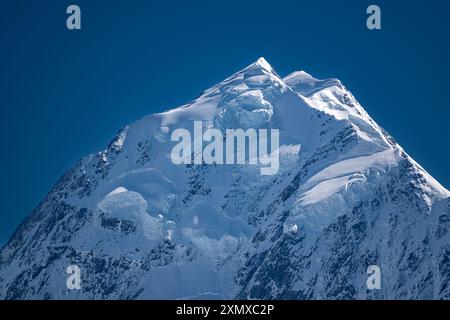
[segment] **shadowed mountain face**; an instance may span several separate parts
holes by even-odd
[[[163,113],[150,115],[120,130],[104,151],[85,157],[63,175],[39,206],[22,223],[0,254],[0,299],[220,299],[224,298],[291,299],[429,299],[450,298],[450,194],[422,168],[380,127],[370,117],[338,79],[319,80],[300,70],[282,79],[264,59],[260,59],[205,92],[191,103]],[[192,132],[194,121],[202,121],[203,128],[230,129],[280,129],[279,170],[275,175],[261,175],[259,165],[175,165],[171,159],[172,148],[171,133],[182,127]],[[68,290],[66,268],[76,264],[81,270],[81,289]],[[367,289],[367,267],[377,265],[381,271],[381,289]]]

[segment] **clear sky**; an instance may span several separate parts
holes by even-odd
[[[321,0],[309,1],[187,0],[179,1],[107,0],[22,0],[0,1],[0,136],[2,141],[0,162],[2,173],[0,212],[0,244],[5,243],[19,223],[42,199],[61,175],[81,157],[103,148],[119,128],[147,114],[158,112],[191,101],[201,92],[262,56],[283,76],[295,70],[304,70],[319,78],[335,77],[340,79],[353,93],[370,115],[383,127],[429,172],[446,187],[450,188],[449,160],[450,92],[450,2],[445,0],[409,1]],[[69,31],[66,27],[66,7],[71,4],[80,5],[82,14],[82,31]],[[379,4],[382,12],[382,30],[370,31],[366,28],[366,7],[371,4]]]

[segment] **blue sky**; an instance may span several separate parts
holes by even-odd
[[[300,1],[233,1],[155,1],[131,0],[110,1],[90,0],[54,1],[48,0],[30,1],[2,1],[0,9],[0,131],[2,142],[2,155],[0,159],[2,174],[0,213],[0,245],[6,241],[23,218],[38,204],[60,176],[82,156],[102,149],[119,128],[149,113],[159,112],[192,100],[201,92],[262,56],[283,76],[295,70],[304,70],[319,78],[337,77],[347,86],[374,119],[392,135],[428,171],[446,187],[450,187],[449,159],[450,43],[449,1],[356,1]],[[82,31],[70,31],[65,28],[66,8],[71,4],[80,5],[82,13]],[[378,4],[382,11],[382,30],[370,31],[365,27],[366,9],[369,4]]]

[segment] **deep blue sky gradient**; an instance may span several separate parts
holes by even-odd
[[[201,92],[262,56],[283,76],[295,70],[304,70],[319,78],[337,77],[348,87],[373,118],[383,127],[427,170],[446,187],[450,187],[449,109],[450,93],[450,2],[445,0],[409,1],[322,0],[234,1],[172,1],[28,0],[2,1],[0,8],[0,122],[2,182],[0,186],[0,244],[6,242],[18,224],[40,201],[64,172],[83,156],[102,149],[119,128],[147,114],[158,112],[191,101]],[[367,5],[376,3],[382,8],[382,31],[368,31],[365,26]],[[66,6],[77,3],[82,9],[82,31],[66,30]]]

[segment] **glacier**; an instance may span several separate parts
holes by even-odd
[[[162,113],[149,115],[121,129],[104,150],[83,158],[62,176],[45,198],[19,226],[0,254],[0,299],[405,299],[449,299],[450,293],[450,193],[409,156],[397,142],[371,118],[347,88],[337,79],[319,80],[301,70],[281,78],[264,57],[207,90],[189,103]],[[280,129],[279,171],[273,176],[262,176],[257,165],[174,165],[169,157],[173,146],[169,134],[180,127],[193,133],[195,121],[202,121],[205,128],[230,129]],[[69,290],[66,286],[68,265],[78,265],[81,271],[81,290]],[[366,285],[367,267],[377,264],[381,271],[381,289],[369,290]]]

